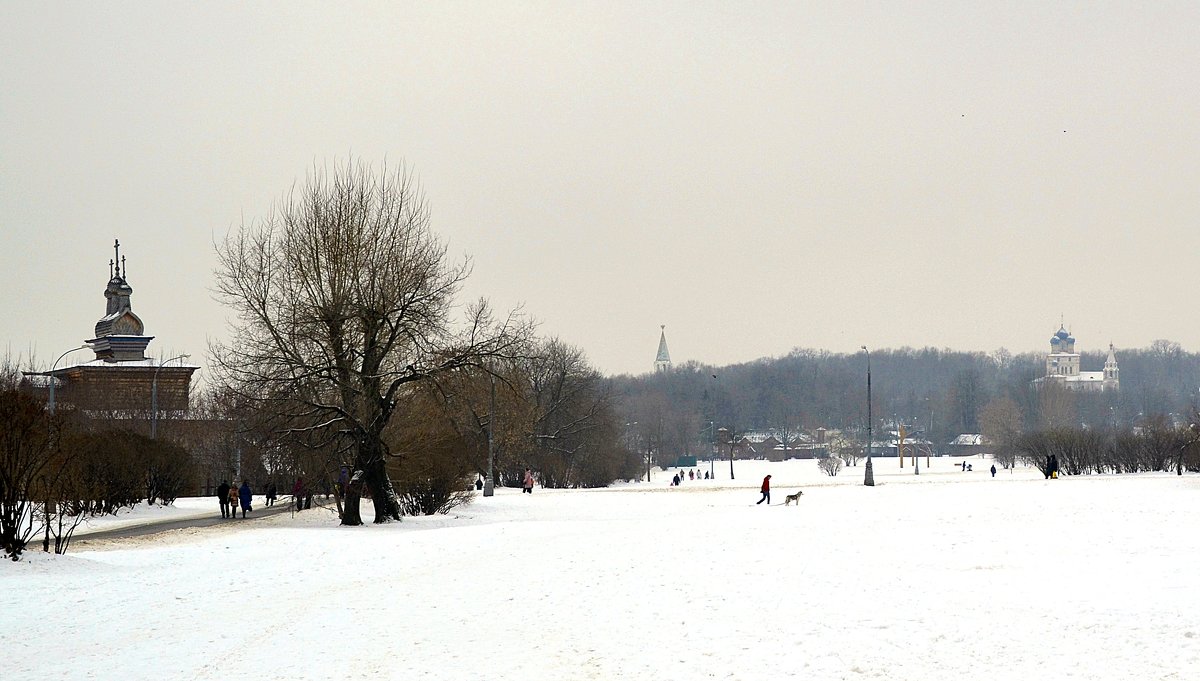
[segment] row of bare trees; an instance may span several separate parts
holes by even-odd
[[[1003,450],[1016,460],[1038,468],[1046,475],[1050,474],[1051,461],[1055,461],[1060,472],[1068,475],[1170,471],[1182,475],[1183,471],[1200,471],[1200,429],[1194,424],[1187,427],[1172,427],[1162,419],[1152,419],[1142,426],[1131,429],[1092,429],[1062,428],[1034,431],[1021,434],[1002,446]]]
[[[111,514],[144,501],[170,503],[183,492],[195,488],[195,467],[186,449],[170,441],[151,439],[107,419],[88,416],[65,404],[51,413],[43,399],[20,389],[16,367],[7,361],[0,368],[0,550],[15,561],[32,541],[41,538],[43,550],[65,553],[76,528],[89,516]]]

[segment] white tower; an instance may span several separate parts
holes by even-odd
[[[1115,357],[1115,350],[1113,344],[1110,343],[1108,355],[1104,365],[1103,376],[1103,390],[1115,390],[1119,389],[1119,370],[1117,361]]]
[[[660,341],[656,358],[654,365],[655,372],[661,372],[668,371],[671,367],[671,362],[665,336],[665,325],[661,325]]]

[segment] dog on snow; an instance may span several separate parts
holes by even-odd
[[[798,506],[799,498],[803,493],[803,491],[798,491],[794,494],[786,495],[785,500],[785,506],[795,502],[796,502]]]

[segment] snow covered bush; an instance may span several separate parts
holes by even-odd
[[[819,459],[817,464],[821,471],[831,477],[836,476],[840,471],[842,467],[842,461],[839,457],[831,456],[830,457]]]

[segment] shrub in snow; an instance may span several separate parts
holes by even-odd
[[[842,459],[833,456],[818,460],[818,464],[817,464],[821,471],[832,477],[837,475],[840,471],[842,467]]]

